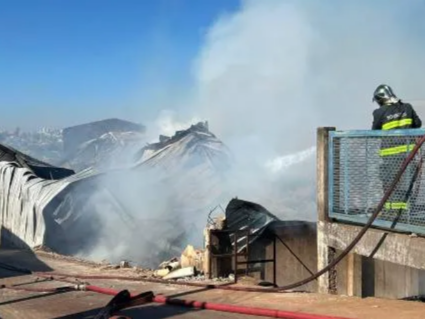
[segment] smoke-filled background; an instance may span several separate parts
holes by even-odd
[[[149,111],[133,112],[132,117],[147,125],[148,131],[146,142],[157,140],[158,134],[173,135],[176,130],[186,129],[200,120],[209,122],[209,128],[232,154],[232,165],[218,180],[223,196],[213,200],[205,198],[205,204],[225,204],[234,196],[259,203],[281,218],[315,220],[315,133],[318,126],[335,126],[339,129],[369,129],[372,121],[372,92],[381,82],[391,85],[399,97],[409,100],[420,100],[425,96],[422,89],[425,70],[425,23],[422,18],[425,11],[425,1],[345,1],[329,1],[245,0],[232,9],[218,15],[202,32],[200,45],[184,72],[190,76],[190,82],[170,88],[170,83],[164,80],[173,75],[173,69],[164,68],[165,51],[174,52],[171,45],[152,43],[152,62],[147,73],[155,85],[140,86],[140,91],[156,90],[156,97],[149,105]],[[184,199],[180,194],[188,194],[195,189],[202,189],[204,181],[210,180],[212,176],[180,180],[177,186],[169,176],[143,172],[108,176],[102,179],[101,184],[110,186],[136,220],[134,228],[140,226],[139,236],[120,226],[112,212],[98,203],[102,216],[100,226],[104,230],[100,240],[83,251],[82,255],[94,258],[120,258],[127,255],[131,259],[141,260],[152,253],[152,246],[143,243],[143,237],[151,241],[169,240],[183,234],[182,246],[189,241],[202,246],[202,228],[205,224],[208,213],[207,205],[201,210],[184,209]],[[182,9],[177,2],[163,2],[163,10]],[[173,174],[185,172],[179,167]],[[425,114],[418,104],[418,114]],[[161,39],[161,28],[156,31]]]
[[[313,146],[315,130],[319,126],[335,126],[342,129],[368,129],[371,125],[371,113],[375,105],[371,104],[372,92],[379,83],[391,84],[399,96],[409,99],[423,98],[423,73],[425,66],[424,27],[418,15],[425,10],[425,1],[410,1],[408,5],[399,1],[302,1],[273,0],[255,1],[242,1],[242,7],[236,12],[222,16],[208,29],[203,46],[194,62],[195,88],[190,100],[192,113],[209,120],[213,131],[226,141],[232,148],[252,157],[266,158],[300,151]]]
[[[397,1],[356,2],[316,1],[251,0],[242,2],[238,11],[221,15],[208,29],[203,39],[203,44],[192,64],[193,85],[182,100],[172,102],[177,107],[172,111],[163,110],[156,122],[158,130],[170,136],[175,130],[184,129],[198,120],[208,120],[212,131],[227,145],[235,157],[235,163],[222,186],[227,194],[260,203],[281,218],[315,220],[315,133],[318,126],[335,126],[340,129],[369,129],[372,121],[371,113],[376,106],[371,103],[373,89],[380,83],[387,83],[393,86],[399,96],[414,99],[422,96],[422,76],[425,70],[425,50],[421,42],[424,38],[418,21],[412,18],[423,8],[424,2],[410,2],[408,7]],[[199,217],[180,215],[175,219],[192,218],[197,220],[198,232],[190,239],[198,244],[201,237],[200,228],[206,220],[206,211]]]
[[[238,176],[236,185],[232,185],[235,194],[261,202],[281,216],[290,211],[289,217],[315,218],[314,202],[315,160],[314,146],[316,129],[320,126],[335,126],[339,129],[370,129],[372,121],[372,111],[377,106],[371,103],[373,90],[381,83],[389,83],[401,98],[415,100],[423,97],[423,76],[425,68],[425,28],[419,13],[425,10],[425,1],[410,1],[408,5],[399,1],[324,1],[248,0],[243,2],[237,11],[221,15],[208,29],[203,39],[203,44],[193,63],[194,84],[187,97],[174,114],[176,124],[197,118],[209,120],[211,130],[229,146],[238,162],[234,173]],[[158,121],[166,128],[172,127],[173,114],[167,114]],[[417,109],[419,114],[425,114],[419,105]]]

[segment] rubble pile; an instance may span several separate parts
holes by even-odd
[[[162,262],[154,273],[154,276],[160,278],[167,280],[172,279],[177,279],[198,277],[199,278],[205,274],[204,263],[205,250],[195,249],[192,245],[188,245],[180,257],[175,257],[167,261]]]
[[[113,263],[128,258],[145,268],[151,268],[181,252],[190,243],[200,246],[202,239],[202,230],[205,224],[205,213],[214,205],[223,201],[224,172],[232,163],[231,154],[225,145],[209,131],[206,123],[198,123],[184,131],[180,131],[168,139],[161,138],[159,143],[147,147],[132,160],[132,164],[109,170],[88,169],[78,172],[51,166],[33,159],[5,146],[0,149],[0,175],[1,179],[0,196],[0,240],[16,247],[34,248],[38,246],[45,246],[57,253],[96,261],[107,259]],[[196,273],[202,272],[200,265],[195,263]],[[73,147],[82,141],[78,139]],[[112,138],[117,134],[108,134]],[[184,261],[185,265],[193,261]]]
[[[154,271],[153,276],[157,278],[161,278],[165,280],[190,281],[207,281],[210,274],[210,257],[208,249],[195,249],[193,245],[188,245],[183,251],[180,257],[175,257],[161,263],[158,268]],[[209,239],[210,239],[209,232],[211,230],[220,230],[226,228],[226,217],[222,215],[214,217],[209,216],[207,226],[204,230],[204,246],[209,248],[210,244]],[[212,278],[211,280],[215,282],[231,282],[235,279],[233,274],[228,275],[230,276]]]

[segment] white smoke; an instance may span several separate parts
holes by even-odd
[[[313,159],[316,129],[320,126],[335,126],[339,129],[369,129],[372,121],[371,113],[376,106],[371,103],[371,94],[379,83],[391,84],[401,98],[416,98],[421,91],[422,75],[425,70],[425,47],[421,44],[421,34],[412,32],[412,25],[420,22],[410,19],[421,3],[415,1],[408,6],[396,1],[375,2],[362,0],[337,3],[333,1],[245,0],[237,11],[218,18],[205,35],[202,47],[194,62],[194,88],[189,99],[190,107],[184,108],[184,112],[193,114],[194,118],[207,119],[213,132],[226,143],[238,159],[238,176],[244,180],[244,187],[234,188],[236,194],[261,201],[267,208],[268,202],[283,202],[289,195],[287,189],[303,189],[312,196],[307,200],[314,203],[314,186],[315,172]],[[273,172],[283,172],[280,185],[270,184],[264,175],[265,171]],[[281,189],[281,193],[272,198],[270,189]],[[286,204],[282,203],[279,208],[284,211]],[[294,165],[302,161],[304,165]],[[297,202],[290,205],[302,205]]]
[[[202,48],[195,62],[194,74],[196,87],[193,105],[193,113],[210,120],[211,129],[227,141],[235,139],[238,144],[241,138],[256,136],[258,144],[272,152],[289,153],[306,149],[315,143],[315,131],[318,126],[334,125],[342,129],[370,128],[371,113],[375,106],[371,102],[371,95],[376,85],[382,82],[391,84],[400,97],[417,96],[421,91],[423,71],[425,67],[425,48],[420,43],[420,33],[415,44],[414,35],[409,27],[410,21],[406,11],[414,13],[416,2],[409,8],[396,1],[386,1],[383,7],[380,2],[349,1],[339,4],[329,1],[248,0],[242,2],[241,9],[235,13],[220,17],[208,31]],[[377,21],[376,17],[386,17]]]
[[[201,121],[201,119],[195,116],[187,120],[179,121],[176,113],[168,110],[163,110],[155,122],[155,126],[154,131],[166,136],[174,136],[175,132],[180,130],[184,130],[191,126],[191,125]]]
[[[425,50],[421,32],[413,32],[422,19],[411,19],[420,8],[421,2],[412,0],[407,7],[402,1],[372,1],[358,0],[340,2],[323,0],[300,1],[290,0],[245,0],[238,11],[221,16],[208,30],[193,66],[194,84],[184,102],[171,100],[174,112],[163,112],[156,123],[158,131],[170,136],[177,130],[187,128],[199,119],[208,120],[211,131],[227,144],[236,157],[235,169],[227,187],[230,194],[260,203],[282,218],[315,219],[315,181],[314,150],[316,127],[321,126],[335,126],[339,129],[366,129],[370,127],[372,110],[371,95],[377,85],[383,83],[391,84],[400,98],[413,99],[420,97],[422,77],[425,72]],[[143,211],[136,207],[141,216],[153,214],[150,205],[158,212],[155,202],[164,203],[164,198],[149,192],[145,197],[152,200]],[[123,193],[127,193],[126,187],[131,188],[136,203],[144,192],[134,190],[133,180],[122,184]],[[142,234],[153,239],[158,239],[159,231],[147,230]],[[277,180],[269,175],[278,175]]]

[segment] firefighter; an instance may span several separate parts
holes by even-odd
[[[422,124],[421,120],[415,111],[411,104],[405,103],[400,100],[389,85],[381,84],[374,91],[372,101],[378,104],[379,108],[374,110],[373,115],[373,119],[372,130],[391,130],[420,128]],[[415,138],[411,136],[387,136],[381,138],[381,147],[379,152],[382,162],[380,169],[380,178],[383,183],[383,189],[385,193],[388,190],[404,160],[415,145]],[[410,169],[405,171],[402,178],[393,192],[392,195],[386,203],[384,212],[390,213],[401,210],[406,211],[408,208],[406,195],[408,191],[412,173]]]

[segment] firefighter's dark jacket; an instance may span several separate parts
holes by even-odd
[[[400,102],[395,104],[387,105],[382,106],[373,112],[373,122],[372,129],[375,130],[404,129],[411,128],[420,128],[422,124],[420,119],[413,108],[411,104]]]
[[[413,108],[411,104],[400,102],[397,103],[383,106],[373,111],[373,119],[372,130],[390,130],[420,128],[422,124],[421,120]],[[400,147],[405,144],[408,148],[412,148],[412,142],[414,145],[414,139],[411,137],[393,137],[389,138],[383,138],[381,146],[381,156],[392,155],[408,152],[409,149],[402,151]],[[399,152],[394,149],[397,145],[400,152]],[[386,151],[382,149],[388,149]]]

